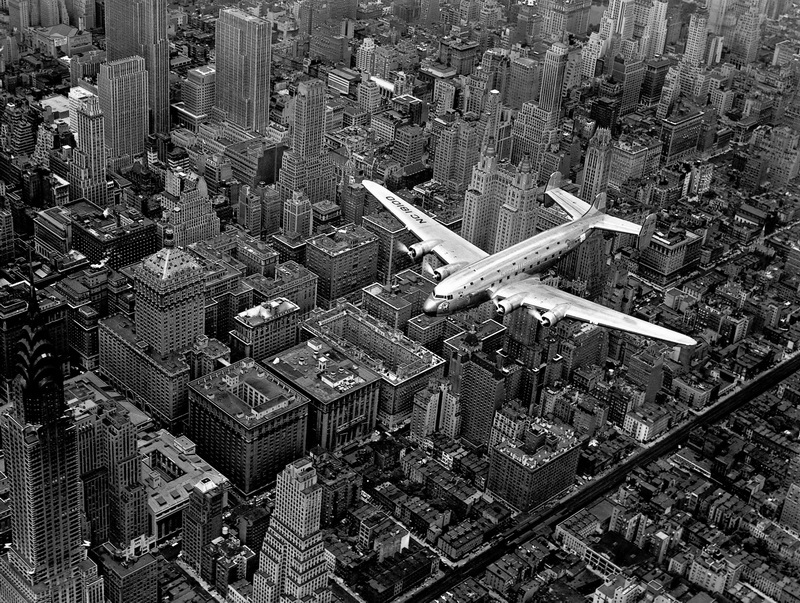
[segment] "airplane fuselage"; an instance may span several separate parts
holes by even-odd
[[[424,305],[424,312],[429,315],[446,316],[478,305],[490,299],[490,292],[513,281],[546,271],[565,255],[579,246],[586,238],[601,214],[576,219],[538,234],[499,252],[472,263],[438,283]]]

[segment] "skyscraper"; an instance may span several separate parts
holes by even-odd
[[[169,41],[167,35],[167,0],[106,0],[105,7],[106,48],[108,61],[116,61],[138,55],[144,59],[148,85],[144,96],[139,97],[139,102],[146,98],[149,112],[149,133],[169,131]]]
[[[295,99],[294,118],[292,123],[291,140],[291,148],[302,157],[306,159],[319,156],[322,150],[325,131],[325,102],[326,86],[321,80],[313,79],[299,83]]]
[[[490,253],[502,250],[535,234],[538,205],[536,201],[537,188],[530,155],[524,153],[517,167],[498,160],[493,138],[486,145],[478,163],[473,169],[471,184],[465,195],[462,235],[469,241]]]
[[[201,116],[208,115],[211,111],[215,103],[216,87],[216,69],[212,66],[206,65],[188,71],[187,77],[182,86],[182,98],[185,104],[186,110],[194,115]]]
[[[335,195],[336,179],[332,165],[323,153],[323,141],[325,133],[325,105],[326,85],[319,79],[310,79],[299,83],[295,99],[294,113],[291,126],[291,149],[284,154],[278,180],[278,188],[283,202],[291,198],[294,192],[303,190],[313,204],[324,199],[333,200]]]
[[[204,333],[205,306],[204,297],[204,272],[198,263],[188,254],[180,249],[167,247],[145,259],[135,272],[136,310],[136,333],[160,354],[164,355],[191,345],[197,336]]]
[[[332,598],[327,586],[328,577],[320,528],[321,520],[322,488],[317,482],[317,473],[310,459],[302,458],[291,463],[278,475],[275,507],[261,552],[259,570],[254,577],[252,603],[279,603],[301,600],[308,603],[328,603]]]
[[[109,162],[113,169],[119,169],[131,165],[135,156],[144,152],[148,126],[147,104],[143,101],[148,97],[148,79],[144,59],[139,56],[132,56],[128,58],[112,61],[101,65],[98,81],[98,93],[101,111],[105,117],[105,144],[108,150]]]
[[[652,0],[648,9],[644,32],[640,41],[640,52],[641,58],[645,61],[663,53],[665,45],[667,32],[667,16],[668,2],[661,0]]]
[[[558,114],[560,110],[563,82],[568,58],[569,48],[566,44],[559,42],[552,45],[546,54],[542,70],[539,104],[543,110]]]
[[[579,197],[592,204],[597,194],[607,190],[612,153],[612,142],[610,130],[603,128],[599,128],[592,138],[587,149],[584,165],[583,181]]]
[[[733,37],[731,45],[731,61],[738,66],[745,66],[751,64],[756,60],[761,37],[761,23],[764,17],[762,15],[757,2],[753,2],[749,8],[738,20],[733,33]]]
[[[227,505],[227,482],[217,483],[210,477],[205,477],[195,485],[189,495],[188,507],[183,515],[183,549],[185,562],[197,572],[201,570],[202,549],[222,533],[223,521],[223,511]]]
[[[708,21],[708,13],[703,9],[691,15],[687,39],[683,61],[690,65],[694,66],[699,65],[703,62],[707,43]]]
[[[70,198],[75,199],[82,197],[101,207],[106,205],[107,194],[106,173],[105,118],[100,108],[99,99],[93,95],[80,102],[75,112],[75,122],[77,148],[73,150],[73,160],[70,166]]]
[[[287,235],[296,234],[306,237],[311,236],[313,223],[312,218],[312,206],[308,196],[299,191],[295,191],[290,199],[288,199],[284,205],[283,218],[283,230]]]
[[[271,22],[238,9],[221,9],[216,24],[216,60],[217,70],[216,107],[227,115],[228,119],[249,130],[264,132],[269,123],[270,83]]]
[[[103,582],[97,576],[95,564],[87,559],[81,533],[83,508],[75,425],[65,403],[62,372],[55,348],[48,339],[38,309],[35,292],[32,290],[30,322],[24,327],[18,344],[14,379],[12,383],[12,405],[3,422],[3,440],[10,491],[12,538],[11,546],[0,558],[0,600],[9,603],[25,603],[43,601],[73,601],[77,603],[101,601],[103,596]]]
[[[5,207],[4,202],[0,199],[0,265],[3,265],[14,258],[14,253],[15,239],[13,221],[13,216],[10,208]]]

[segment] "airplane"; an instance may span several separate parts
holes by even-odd
[[[541,233],[494,254],[489,254],[450,230],[445,226],[375,182],[366,180],[361,183],[380,203],[404,224],[421,241],[408,247],[406,251],[413,261],[422,261],[426,254],[434,253],[445,265],[433,270],[433,277],[437,282],[432,293],[423,304],[423,313],[432,316],[447,316],[491,300],[501,317],[522,307],[544,327],[551,327],[561,320],[567,318],[624,331],[683,346],[693,346],[697,343],[693,338],[617,311],[560,290],[541,281],[540,276],[568,253],[578,247],[593,230],[605,230],[638,236],[640,248],[646,247],[655,230],[655,215],[649,215],[642,225],[605,214],[606,195],[602,193],[590,204],[563,190],[560,185],[562,175],[556,171],[551,177],[545,192],[571,217],[570,221]]]

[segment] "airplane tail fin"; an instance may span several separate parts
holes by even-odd
[[[588,212],[591,216],[591,214],[601,213],[605,213],[606,209],[607,198],[606,193],[602,192],[597,194],[591,207]]]
[[[562,174],[557,171],[552,173],[546,186],[545,192],[555,189],[560,188],[562,183]]]
[[[656,215],[652,213],[646,217],[641,229],[638,242],[638,248],[641,250],[648,248],[653,235],[656,230]]]

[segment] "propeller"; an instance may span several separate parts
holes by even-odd
[[[422,265],[422,269],[423,275],[427,277],[435,280],[436,278],[435,271],[428,261],[423,261]]]
[[[531,316],[540,323],[542,322],[542,315],[538,310],[538,309],[532,307],[528,307],[528,314]]]
[[[397,238],[395,246],[397,251],[405,255],[409,255],[409,249],[407,245],[400,240],[398,239]]]

